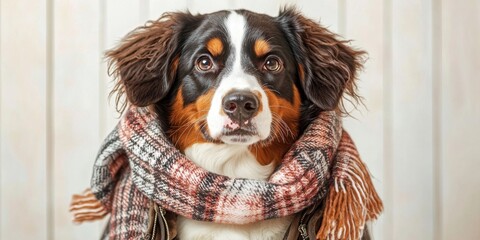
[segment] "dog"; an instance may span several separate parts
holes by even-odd
[[[363,52],[350,47],[348,43],[314,21],[307,18],[293,8],[285,8],[275,17],[244,10],[221,11],[208,14],[191,14],[187,12],[166,13],[160,18],[134,30],[125,37],[117,48],[106,53],[117,80],[113,93],[117,93],[117,101],[126,95],[128,104],[149,108],[161,121],[173,144],[192,161],[206,170],[234,178],[248,178],[266,181],[280,163],[284,154],[313,119],[322,111],[342,111],[341,104],[342,95],[346,93],[353,99],[358,100],[355,81],[357,70],[361,68]],[[183,239],[281,239],[290,223],[292,216],[243,225],[231,225],[197,221],[178,216],[177,221],[178,238]]]

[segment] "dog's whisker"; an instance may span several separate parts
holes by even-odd
[[[276,136],[281,138],[283,142],[287,142],[287,139],[290,137],[295,137],[295,136],[292,130],[284,120],[275,113],[272,113],[272,124],[274,128],[274,131],[273,131]]]

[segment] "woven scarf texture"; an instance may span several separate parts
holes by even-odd
[[[334,112],[323,112],[314,120],[286,154],[281,164],[267,181],[235,178],[231,178],[206,171],[193,163],[172,144],[162,130],[156,117],[145,108],[131,107],[117,126],[105,140],[95,161],[91,183],[91,191],[83,195],[75,195],[72,204],[75,216],[80,221],[98,219],[110,212],[110,220],[105,235],[112,239],[131,239],[140,238],[147,231],[149,202],[152,200],[167,210],[191,219],[221,223],[242,224],[295,214],[316,202],[326,199],[326,203],[322,225],[317,235],[318,239],[359,239],[366,221],[376,218],[382,210],[382,204],[374,188],[366,166],[360,159],[355,146],[347,133],[343,130],[340,116]],[[102,204],[84,204],[90,201]]]

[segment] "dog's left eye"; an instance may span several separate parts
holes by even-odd
[[[266,59],[263,66],[263,69],[270,72],[278,72],[283,69],[283,64],[281,60],[278,57],[274,56],[270,56],[266,58]]]
[[[213,68],[213,63],[212,59],[208,56],[204,56],[206,55],[199,57],[196,62],[196,68],[200,71],[207,71]]]

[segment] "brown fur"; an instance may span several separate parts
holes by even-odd
[[[260,164],[265,165],[269,164],[273,162],[277,165],[279,164],[283,156],[294,142],[298,134],[298,127],[300,116],[300,109],[301,101],[299,91],[295,86],[292,90],[293,92],[293,103],[281,98],[270,90],[264,87],[264,90],[268,98],[269,106],[273,116],[271,137],[264,142],[260,142],[251,146],[250,150]]]
[[[155,21],[150,21],[144,26],[138,27],[126,36],[118,47],[107,52],[106,56],[108,60],[109,70],[109,74],[114,76],[116,80],[116,84],[110,95],[116,94],[117,110],[122,111],[127,107],[125,103],[120,103],[123,95],[126,94],[128,102],[134,105],[141,106],[147,106],[161,100],[168,92],[175,78],[176,71],[178,66],[178,47],[181,35],[181,27],[194,20],[191,20],[195,17],[188,13],[166,13],[159,19]]]
[[[357,71],[362,68],[364,51],[357,50],[349,46],[349,41],[339,40],[339,36],[331,32],[312,20],[305,17],[294,9],[285,9],[280,14],[278,18],[286,26],[294,26],[293,31],[290,33],[293,38],[291,42],[297,61],[300,65],[299,72],[303,89],[307,97],[322,110],[332,110],[339,109],[344,112],[343,102],[339,104],[344,92],[356,103],[361,102],[361,98],[357,93],[356,79]]]
[[[207,43],[207,48],[211,55],[214,57],[221,55],[221,54],[223,51],[223,45],[222,41],[218,38],[211,38]]]
[[[202,135],[201,128],[206,127],[206,119],[214,93],[213,89],[196,100],[197,101],[186,106],[184,106],[181,87],[180,88],[171,107],[169,122],[170,126],[169,135],[172,141],[179,150],[183,152],[188,147],[196,143],[202,143],[207,142]]]

